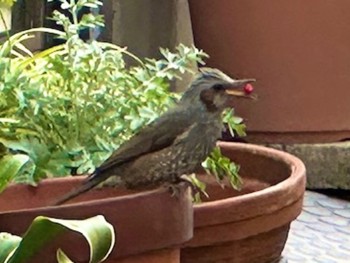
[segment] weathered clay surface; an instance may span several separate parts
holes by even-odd
[[[290,222],[296,218],[301,212],[303,196],[305,188],[305,168],[302,162],[294,156],[269,148],[246,144],[226,143],[220,143],[223,153],[241,165],[240,173],[244,181],[243,189],[239,192],[229,188],[223,190],[211,179],[204,177],[209,185],[208,190],[211,199],[194,207],[194,236],[181,251],[181,263],[266,263],[279,258],[287,238]]]
[[[318,137],[318,142],[329,142],[350,137],[349,99],[350,95],[350,76],[349,72],[350,62],[350,22],[345,10],[350,10],[350,1],[346,0],[331,1],[303,0],[284,1],[276,0],[263,1],[255,0],[189,0],[196,47],[204,49],[210,56],[208,66],[217,67],[234,76],[241,77],[253,77],[257,79],[255,86],[259,99],[253,106],[243,101],[237,101],[233,104],[241,116],[246,118],[249,131],[248,135],[254,136],[255,133],[264,133],[260,138],[273,140],[276,132],[283,136],[290,131],[289,137],[293,139],[295,133],[310,133]],[[309,138],[298,136],[299,143],[307,143]]]
[[[311,189],[341,189],[350,190],[350,142],[346,142],[319,144],[291,144],[287,145],[277,144],[271,144],[268,146],[278,149],[283,150],[297,156],[302,159],[308,169],[307,180],[307,187]]]
[[[289,228],[289,224],[273,230],[269,232],[262,233],[237,241],[230,241],[211,246],[201,247],[196,247],[189,249],[181,249],[181,257],[182,255],[181,263],[195,263],[199,262],[204,263],[229,263],[233,262],[260,263],[271,263],[273,259],[277,259],[281,254],[288,235]]]
[[[114,261],[110,261],[109,263],[179,263],[180,258],[180,254],[179,249],[175,248],[173,249],[165,249],[146,253],[138,255],[132,256],[122,259],[118,259]]]

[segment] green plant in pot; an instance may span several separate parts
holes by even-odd
[[[112,252],[111,259],[146,254],[150,251],[171,248],[169,257],[178,257],[178,245],[190,239],[192,234],[192,204],[187,190],[181,189],[178,198],[171,197],[165,188],[123,197],[118,190],[105,189],[101,195],[90,199],[88,193],[85,201],[95,200],[90,202],[79,202],[60,207],[46,207],[49,203],[81,181],[81,177],[59,178],[69,175],[85,174],[92,172],[121,144],[176,103],[179,95],[168,91],[171,81],[190,69],[192,62],[200,62],[207,56],[202,51],[181,45],[173,52],[161,48],[163,58],[158,60],[150,59],[141,60],[123,48],[109,43],[95,41],[85,42],[79,38],[79,30],[103,25],[102,16],[87,14],[78,19],[78,11],[84,7],[99,7],[101,1],[90,1],[62,1],[62,7],[71,13],[72,20],[57,11],[53,15],[53,19],[63,27],[63,31],[47,28],[30,29],[13,35],[0,46],[0,130],[1,154],[0,185],[3,192],[0,196],[0,225],[8,232],[21,236],[35,216],[41,215],[67,219],[71,218],[82,219],[102,213],[110,223],[121,231],[117,242],[118,254]],[[34,54],[25,47],[25,41],[30,38],[34,32],[46,32],[66,40],[64,44],[50,48]],[[125,65],[125,56],[134,61],[134,66]],[[136,214],[138,218],[143,218],[143,222],[129,220]],[[10,183],[21,183],[10,187],[5,189]],[[155,257],[156,253],[152,253],[147,257]],[[142,234],[138,233],[142,224]],[[78,251],[72,244],[71,249]],[[158,252],[164,257],[164,251]],[[31,185],[40,187],[27,186],[22,183]],[[134,243],[132,247],[125,244]]]
[[[0,195],[0,225],[17,220],[14,229],[25,230],[28,226],[23,222],[22,217],[34,214],[51,216],[59,214],[68,217],[87,218],[94,213],[103,215],[120,230],[118,255],[111,255],[112,260],[128,256],[166,248],[176,248],[192,237],[192,204],[187,190],[182,189],[178,198],[171,197],[166,189],[159,189],[127,195],[107,187],[100,191],[92,191],[61,207],[47,207],[46,199],[60,196],[83,181],[79,176],[40,181],[45,178],[91,173],[120,145],[176,103],[180,95],[169,92],[169,82],[188,70],[191,62],[200,62],[206,56],[201,50],[180,46],[174,53],[162,48],[163,58],[159,60],[147,59],[141,60],[121,47],[97,41],[85,42],[79,38],[79,29],[104,25],[101,16],[85,15],[79,21],[77,13],[83,6],[94,7],[101,5],[101,1],[62,1],[62,7],[71,13],[74,22],[56,11],[53,16],[55,21],[64,28],[64,32],[45,28],[28,30],[14,35],[0,47],[0,132],[2,161],[12,160],[7,167],[6,180],[2,180],[3,189],[11,182],[24,183],[40,186],[36,188],[13,184]],[[251,196],[263,198],[263,202],[256,198],[251,199],[246,196],[232,200],[232,193],[239,194],[230,188],[219,189],[225,198],[222,203],[216,201],[195,205],[195,232],[193,242],[187,244],[183,258],[184,262],[199,262],[206,259],[205,253],[214,250],[219,243],[226,247],[227,242],[235,241],[234,245],[229,244],[227,251],[215,254],[213,262],[221,256],[240,258],[237,254],[254,255],[245,249],[247,243],[238,239],[252,236],[251,227],[242,224],[245,218],[262,226],[262,232],[283,227],[283,236],[272,240],[284,239],[288,226],[284,219],[290,220],[300,211],[305,171],[299,161],[284,155],[254,146],[221,145],[221,149],[228,159],[216,149],[204,163],[204,168],[212,171],[220,182],[228,176],[229,182],[236,186],[238,167],[231,164],[231,159],[242,165],[244,185],[252,178],[264,181],[264,186],[250,191],[257,191],[270,184],[274,187],[271,195],[268,190]],[[51,33],[66,40],[64,44],[33,54],[21,43],[38,31]],[[234,118],[229,111],[224,119],[232,129],[242,133],[241,119]],[[285,204],[289,213],[283,220],[270,219],[272,212],[281,208],[281,203]],[[132,58],[134,66],[126,65],[124,57]],[[203,227],[208,224],[208,235],[201,235]],[[291,184],[278,184],[288,177]],[[15,208],[10,206],[8,200],[16,201]],[[212,231],[226,239],[217,239]],[[158,262],[173,262],[170,258],[164,259]],[[281,222],[277,225],[271,226],[271,222]],[[262,210],[269,215],[261,216]],[[204,242],[214,239],[213,244]],[[178,250],[172,254],[178,257]],[[243,235],[241,229],[248,230]],[[196,249],[204,246],[204,251]],[[66,181],[74,182],[67,186]],[[145,262],[153,262],[148,258]],[[227,224],[231,229],[225,229]],[[204,217],[205,223],[200,221]]]
[[[180,95],[169,92],[169,82],[190,69],[190,64],[194,62],[201,63],[206,54],[199,50],[180,45],[175,54],[165,49],[160,49],[164,58],[159,60],[147,59],[143,62],[125,49],[112,44],[94,41],[90,43],[83,42],[79,37],[79,31],[85,28],[103,26],[103,18],[98,15],[86,14],[79,21],[78,14],[82,7],[99,7],[101,1],[77,1],[73,3],[62,1],[62,7],[72,14],[72,23],[66,16],[56,11],[52,17],[58,24],[63,26],[64,31],[42,28],[17,33],[1,46],[0,53],[1,59],[2,93],[0,97],[1,117],[0,121],[1,134],[0,141],[4,147],[3,156],[7,150],[7,156],[27,155],[30,160],[21,159],[22,168],[17,172],[7,174],[6,182],[14,181],[28,183],[34,185],[43,178],[89,173],[101,164],[110,154],[115,149],[134,134],[143,126],[151,122],[172,105]],[[37,31],[48,32],[66,40],[66,43],[35,54],[26,49],[22,42],[31,37],[31,33]],[[229,112],[224,119],[232,129],[242,130],[243,124]],[[235,178],[237,169],[221,162],[225,170]],[[125,55],[133,59],[137,65],[129,68],[124,61]],[[207,170],[216,167],[207,163]]]

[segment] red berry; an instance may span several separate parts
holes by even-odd
[[[248,83],[244,88],[244,92],[247,94],[248,94],[252,93],[254,89],[252,85]]]

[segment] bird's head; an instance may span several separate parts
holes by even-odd
[[[187,101],[191,103],[199,102],[205,105],[206,109],[211,112],[221,111],[230,105],[227,104],[233,97],[237,97],[254,99],[257,97],[252,94],[252,85],[247,85],[255,81],[255,79],[233,79],[228,76],[219,70],[211,68],[201,68],[199,73],[196,77],[192,83],[190,87],[184,94],[181,101]]]

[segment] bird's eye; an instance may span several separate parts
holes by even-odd
[[[215,90],[219,91],[220,90],[224,90],[224,85],[220,84],[215,84],[215,86],[214,84],[212,88]]]

